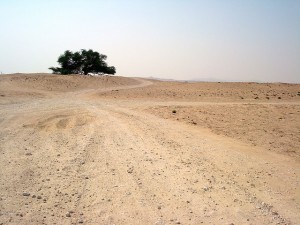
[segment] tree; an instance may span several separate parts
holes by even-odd
[[[107,56],[99,53],[95,51],[95,53],[92,49],[88,50],[82,49],[81,51],[73,53],[71,51],[67,50],[63,53],[65,54],[60,55],[57,62],[59,63],[61,67],[50,67],[49,69],[53,71],[54,74],[83,74],[87,75],[88,73],[103,74],[115,74],[116,70],[114,66],[109,67],[105,61],[107,58]]]

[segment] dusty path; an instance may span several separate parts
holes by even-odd
[[[0,224],[170,224],[299,224],[300,199],[299,186],[300,164],[291,158],[269,152],[263,152],[244,144],[211,133],[193,126],[163,119],[145,112],[135,110],[137,104],[147,106],[149,102],[143,102],[102,99],[93,98],[95,91],[89,90],[53,96],[49,98],[33,100],[29,102],[1,106],[0,155]],[[137,86],[149,85],[148,81]],[[134,85],[127,88],[138,87]]]

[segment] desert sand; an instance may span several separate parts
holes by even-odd
[[[72,75],[68,76],[44,74],[13,74],[0,76],[0,224],[155,224],[300,224],[300,84],[266,83],[242,83],[176,82],[112,76],[98,77]]]

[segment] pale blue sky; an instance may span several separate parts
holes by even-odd
[[[300,82],[300,0],[168,0],[98,0],[41,0],[37,1],[29,0],[0,0],[0,70],[4,73],[27,72],[49,72],[48,67],[57,65],[57,57],[67,49],[74,51],[90,48],[108,56],[108,64],[117,67],[117,75],[146,77],[151,76],[155,77],[179,79],[204,79],[246,81]]]

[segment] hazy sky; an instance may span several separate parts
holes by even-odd
[[[155,77],[179,79],[212,79],[219,80],[293,82],[300,83],[300,0],[158,0],[55,0],[0,0],[0,70],[4,73],[27,72],[49,72],[48,67],[57,65],[57,57],[66,50],[92,49],[108,56],[107,63],[117,68],[117,75],[146,77],[151,76]]]

